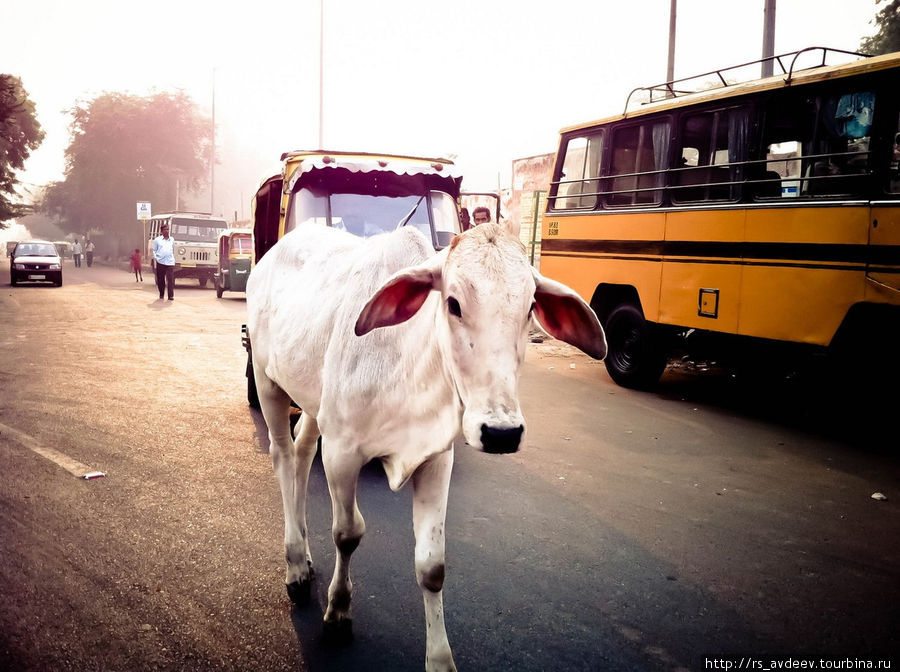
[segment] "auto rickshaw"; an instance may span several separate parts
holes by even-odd
[[[216,290],[217,297],[221,299],[224,291],[245,292],[251,265],[253,251],[252,230],[235,228],[223,231],[218,237],[218,267],[213,277]]]

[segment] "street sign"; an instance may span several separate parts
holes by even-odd
[[[141,221],[148,220],[151,218],[151,202],[137,202],[137,219]]]

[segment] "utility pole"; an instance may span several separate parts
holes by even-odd
[[[211,131],[212,139],[210,169],[210,214],[215,214],[214,203],[215,170],[216,150],[216,136],[215,113],[215,68],[213,68],[212,93],[212,126]]]
[[[761,77],[764,78],[773,76],[773,63],[772,58],[774,54],[775,23],[776,7],[776,0],[764,0],[765,4],[764,9],[764,26],[762,52],[762,59],[769,59],[762,62],[761,69]]]
[[[319,4],[320,12],[319,50],[319,106],[318,149],[324,149],[323,142],[323,88],[324,70],[323,66],[324,48],[324,0],[320,0]]]
[[[674,78],[675,41],[676,31],[677,0],[670,0],[670,12],[669,33],[668,54],[667,67],[666,82],[672,82]],[[671,93],[667,92],[666,97],[672,97]]]

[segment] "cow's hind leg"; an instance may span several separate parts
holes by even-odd
[[[427,672],[447,672],[456,670],[446,632],[443,609],[442,593],[445,571],[445,523],[449,486],[453,460],[453,447],[420,466],[413,475],[413,521],[415,537],[415,562],[416,578],[423,594],[426,622],[426,661],[425,668]]]
[[[287,394],[271,381],[260,371],[255,371],[261,409],[269,429],[270,449],[274,470],[281,489],[284,519],[284,541],[286,565],[285,584],[290,599],[297,604],[309,603],[311,591],[310,586],[312,560],[309,549],[306,513],[306,500],[308,479],[311,465],[315,455],[319,429],[314,417],[304,412],[298,425],[296,439],[291,438],[290,425],[290,399]]]
[[[294,453],[294,480],[295,488],[291,504],[295,513],[292,528],[293,533],[289,538],[286,526],[285,547],[285,555],[287,564],[286,583],[288,595],[294,603],[305,604],[309,602],[311,593],[310,584],[313,562],[309,546],[309,538],[306,513],[307,491],[310,469],[316,453],[319,430],[316,419],[307,413],[303,413],[296,429],[296,436],[293,443]],[[285,507],[290,504],[285,500]]]
[[[323,438],[323,460],[332,501],[333,519],[332,532],[336,550],[335,568],[328,592],[328,604],[324,618],[324,629],[327,639],[338,643],[348,641],[352,636],[351,596],[352,588],[349,571],[351,555],[356,549],[365,531],[365,523],[357,504],[357,489],[359,473],[364,463],[353,452],[330,444]]]

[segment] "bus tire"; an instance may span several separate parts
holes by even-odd
[[[204,276],[205,277],[200,277],[198,280],[201,288],[205,288],[207,285],[208,278]]]
[[[253,369],[251,355],[248,353],[246,372],[247,382],[247,400],[249,405],[256,410],[260,410],[260,404],[255,381],[255,375]]]
[[[657,383],[665,368],[667,361],[666,353],[659,343],[652,325],[646,321],[640,309],[630,303],[622,303],[611,311],[606,321],[605,328],[608,350],[605,364],[610,377],[620,386],[636,389],[645,389],[651,387]]]
[[[217,298],[221,299],[222,298],[224,289],[217,283],[215,285]]]

